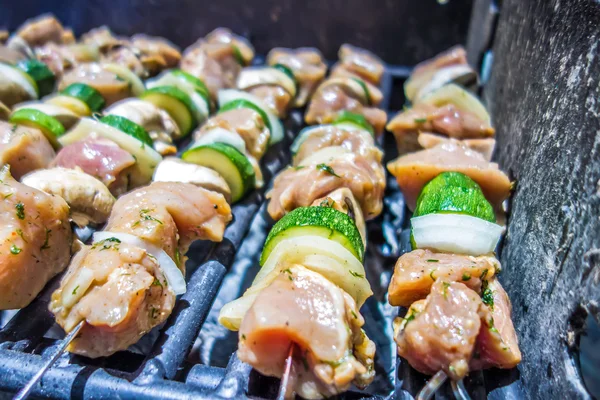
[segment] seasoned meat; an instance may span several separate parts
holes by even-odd
[[[92,29],[86,33],[81,36],[81,42],[85,44],[92,45],[96,46],[103,52],[120,45],[126,44],[126,40],[117,37],[113,35],[113,34],[107,26],[103,26],[96,28]]]
[[[350,131],[331,125],[323,125],[316,131],[311,131],[311,135],[303,141],[293,158],[293,165],[298,165],[306,158],[314,154],[319,150],[327,147],[336,146],[340,146],[347,149],[351,152],[365,156],[375,156],[374,161],[380,164],[381,160],[381,153],[374,150],[374,140],[370,133],[362,131]]]
[[[106,240],[85,247],[75,256],[58,290],[53,293],[49,309],[56,315],[57,322],[68,332],[81,320],[87,321],[78,337],[69,347],[69,351],[92,357],[106,356],[126,348],[137,341],[144,334],[164,321],[169,315],[174,305],[175,295],[168,285],[157,259],[150,255],[147,249],[117,240]],[[231,209],[222,195],[185,183],[157,182],[128,194],[119,199],[115,205],[105,231],[130,234],[164,250],[175,262],[180,269],[184,271],[185,254],[191,242],[197,239],[221,241],[225,226],[231,219]]]
[[[248,65],[254,56],[254,49],[246,40],[232,33],[228,28],[218,28],[186,49],[181,60],[181,68],[204,81],[208,88],[212,97],[216,98],[218,90],[235,87],[237,77],[243,65]]]
[[[142,34],[132,36],[131,40],[131,44],[142,53],[142,60],[144,63],[144,57],[157,56],[163,60],[165,68],[176,68],[181,59],[181,53],[177,47],[165,39],[160,37],[155,37]]]
[[[297,345],[288,390],[308,399],[318,399],[333,396],[347,389],[353,381],[359,387],[365,387],[374,378],[373,360],[376,345],[366,337],[361,327],[365,322],[351,297],[321,275],[297,264],[282,272],[269,286],[262,290],[245,316],[240,327],[238,356],[243,361],[247,362],[264,375],[282,377],[286,360],[291,344]]]
[[[147,131],[154,142],[154,148],[162,155],[175,154],[178,150],[173,144],[173,139],[178,139],[181,135],[178,125],[167,112],[157,107],[153,104],[139,99],[126,99],[113,105],[105,110],[105,115],[116,115],[124,117],[143,127]]]
[[[69,262],[72,233],[68,218],[70,209],[61,197],[52,196],[18,182],[10,175],[9,168],[6,164],[0,171],[0,219],[2,223],[0,230],[0,310],[21,308],[26,306],[32,301],[51,278],[63,270]]]
[[[480,294],[483,279],[491,279],[500,268],[500,263],[494,256],[486,255],[477,257],[473,256],[434,252],[427,249],[417,249],[403,255],[397,260],[387,296],[391,305],[408,307],[415,301],[423,299],[428,295],[435,280],[439,279],[449,282],[460,282]]]
[[[126,81],[121,79],[115,74],[104,69],[101,64],[93,63],[79,65],[65,74],[59,85],[59,90],[62,90],[73,83],[84,83],[98,90],[105,100],[107,106],[132,95],[130,84]]]
[[[148,76],[146,69],[136,51],[133,47],[124,45],[115,47],[106,52],[102,59],[103,62],[118,64],[130,70],[139,77],[144,78]]]
[[[6,30],[0,30],[0,45],[4,44],[6,42],[9,37],[9,32]]]
[[[260,98],[270,110],[280,118],[285,118],[290,102],[293,100],[291,95],[286,90],[280,86],[272,85],[259,85],[249,89],[248,92]]]
[[[339,77],[343,77],[356,78],[362,80],[365,84],[368,90],[372,105],[377,106],[382,102],[383,98],[383,94],[379,87],[375,85],[369,81],[364,79],[361,75],[346,68],[344,64],[338,63],[332,69],[330,73],[330,78]]]
[[[350,216],[354,220],[355,224],[361,235],[364,247],[366,247],[366,226],[364,217],[362,213],[361,207],[354,197],[351,191],[347,188],[341,188],[335,190],[324,197],[315,200],[310,206],[318,206],[327,205]]]
[[[82,228],[90,223],[99,224],[106,222],[116,200],[105,185],[100,181],[78,169],[69,169],[56,167],[54,168],[37,170],[24,176],[22,180],[23,184],[37,189],[49,194],[58,196],[64,199],[70,207],[71,219]]]
[[[462,283],[450,282],[439,279],[433,284],[431,292],[425,301],[420,301],[410,308],[396,335],[395,340],[398,346],[398,354],[404,358],[416,369],[425,374],[432,375],[442,370],[453,380],[462,379],[469,371],[469,362],[473,354],[477,337],[481,326],[479,311],[482,303],[479,295]]]
[[[198,130],[194,134],[194,139],[197,140],[212,129],[218,127],[237,133],[244,140],[248,154],[259,160],[263,155],[267,148],[270,137],[270,132],[262,118],[257,112],[248,108],[240,108],[220,113],[211,118]]]
[[[104,139],[89,139],[65,146],[59,151],[51,165],[52,167],[79,168],[84,172],[96,178],[109,188],[112,194],[117,197],[127,191],[129,179],[127,175],[129,167],[135,164],[135,160],[131,154],[122,149],[114,142]]]
[[[17,30],[16,35],[24,40],[29,45],[33,47],[43,45],[48,42],[63,43],[63,39],[65,37],[65,31],[61,23],[52,15],[42,15],[42,16],[27,21]]]
[[[231,200],[231,192],[229,186],[220,174],[210,168],[186,162],[176,157],[165,157],[158,165],[154,173],[153,181],[158,182],[177,182],[190,183],[203,188],[217,192],[222,194],[229,203]]]
[[[421,149],[418,138],[422,132],[428,132],[443,135],[450,138],[459,139],[481,139],[493,137],[495,131],[487,121],[483,121],[472,112],[460,110],[450,103],[440,107],[428,104],[420,103],[413,107],[399,113],[387,124],[386,129],[395,135],[399,154],[416,151]]]
[[[11,166],[11,172],[15,179],[19,179],[28,172],[47,167],[55,157],[55,153],[52,147],[42,132],[36,129],[0,121],[0,166],[7,164]]]
[[[487,303],[482,307],[482,323],[477,342],[477,350],[470,364],[470,369],[502,368],[507,369],[512,368],[519,364],[521,360],[521,353],[519,349],[517,336],[511,318],[512,307],[508,296],[500,284],[498,280],[494,277],[487,282],[484,299],[487,299]],[[491,296],[492,301],[489,301]]]
[[[185,50],[181,62],[181,69],[195,76],[203,81],[207,87],[213,99],[216,99],[218,90],[233,86],[233,82],[227,82],[222,68],[217,60],[210,57],[208,52],[199,45],[193,45]]]
[[[309,103],[308,109],[305,115],[305,122],[310,125],[331,123],[341,111],[349,111],[362,114],[373,127],[378,134],[382,133],[387,119],[385,111],[377,108],[365,106],[341,85],[326,85],[327,81],[319,87]]]
[[[495,148],[496,140],[491,138],[485,139],[470,139],[458,140],[435,134],[421,132],[418,136],[418,143],[421,147],[426,149],[435,147],[440,144],[450,142],[464,146],[483,155],[484,159],[487,161],[491,161],[492,155]]]
[[[339,50],[338,55],[340,62],[340,67],[359,76],[364,80],[374,85],[379,85],[385,68],[382,60],[369,51],[347,44],[343,44]]]
[[[324,78],[327,70],[327,67],[320,52],[316,49],[312,48],[300,48],[296,49],[274,48],[269,53],[267,57],[267,63],[270,65],[281,64],[286,66],[292,70],[299,86],[297,95],[293,102],[294,107],[300,107],[304,106],[314,91]]]
[[[363,214],[367,220],[374,218],[382,211],[382,199],[385,186],[385,175],[383,169],[378,164],[360,155],[347,153],[330,158],[326,163],[322,160],[313,162],[307,159],[297,167],[291,167],[279,174],[276,178],[272,189],[266,194],[269,200],[268,211],[273,219],[278,220],[286,213],[300,207],[310,205],[314,200],[325,196],[336,189],[345,187],[350,189],[356,199],[361,205]]]
[[[443,171],[455,171],[464,173],[480,185],[487,199],[497,210],[501,209],[502,202],[510,195],[511,183],[506,174],[500,170],[497,164],[486,161],[482,155],[454,142],[447,142],[432,148],[401,156],[387,165],[388,169],[396,178],[410,209],[414,210],[417,198],[424,185]]]

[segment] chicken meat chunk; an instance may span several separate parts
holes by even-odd
[[[77,168],[99,180],[107,187],[116,198],[127,191],[129,184],[128,171],[136,162],[132,155],[119,147],[116,143],[106,139],[88,139],[65,146],[60,150],[51,164],[52,167],[60,167],[73,169]]]
[[[72,36],[72,32],[65,30],[61,23],[52,15],[46,15],[48,14],[26,21],[17,31],[15,35],[22,39],[30,46],[34,47],[43,45],[49,42],[58,43],[71,42]]]
[[[447,104],[440,107],[423,103],[419,103],[413,107],[399,113],[387,124],[386,129],[392,132],[395,136],[399,154],[404,154],[422,149],[419,137],[424,133],[435,134],[454,139],[460,140],[487,139],[494,136],[495,131],[488,121],[482,121],[475,113],[458,109],[454,104]]]
[[[433,285],[430,293],[425,300],[421,300],[411,306],[402,322],[398,325],[395,340],[398,346],[398,354],[407,360],[412,367],[425,374],[433,375],[442,369],[452,380],[460,380],[469,373],[469,363],[473,355],[476,341],[481,326],[480,311],[482,304],[480,296],[464,284],[437,279]]]
[[[305,399],[319,399],[334,396],[348,389],[351,383],[363,388],[370,383],[374,377],[373,360],[376,347],[361,328],[364,321],[351,297],[321,275],[297,264],[281,272],[269,286],[262,290],[245,316],[240,327],[238,356],[243,361],[247,362],[264,375],[282,377],[285,367],[285,362],[291,345],[295,345],[294,360],[287,391],[296,393]]]
[[[329,157],[325,160],[321,157],[310,157],[306,159],[296,167],[290,167],[276,177],[272,189],[266,194],[269,200],[268,211],[273,219],[278,220],[287,213],[299,207],[308,206],[317,199],[325,196],[339,188],[348,188],[361,206],[364,217],[369,220],[379,215],[382,209],[382,200],[385,187],[385,175],[383,169],[379,163],[373,162],[371,158],[347,152]],[[321,149],[317,156],[324,155],[332,148]]]
[[[134,243],[108,238],[84,247],[74,258],[60,286],[52,295],[50,310],[55,314],[57,322],[68,332],[84,319],[85,323],[77,338],[70,344],[69,351],[90,357],[108,356],[135,343],[148,331],[161,323],[170,315],[175,301],[175,294],[171,288],[157,258],[149,252],[149,246],[158,247],[170,257],[181,271],[185,271],[185,255],[192,241],[199,239],[218,241],[222,240],[225,227],[232,217],[230,207],[222,195],[193,185],[184,183],[158,182],[134,191],[120,198],[115,204],[105,229],[107,233],[132,235],[142,241]]]
[[[153,104],[139,99],[125,99],[111,106],[105,111],[105,115],[117,115],[128,119],[143,127],[154,141],[153,148],[163,156],[177,153],[177,148],[173,144],[173,140],[181,137],[181,133],[177,124],[167,112],[157,107]]]
[[[338,53],[338,57],[340,61],[339,67],[358,75],[364,80],[374,85],[379,85],[385,69],[385,66],[382,60],[372,53],[364,49],[344,43],[340,48]]]
[[[410,209],[414,210],[417,198],[425,184],[444,171],[455,171],[463,173],[479,184],[485,196],[496,210],[501,210],[502,202],[509,197],[512,185],[507,175],[499,169],[498,164],[487,161],[481,154],[455,142],[445,142],[435,147],[413,153],[402,155],[387,165],[389,172],[395,176]]]
[[[500,269],[500,262],[493,255],[473,256],[435,252],[427,249],[418,249],[402,255],[396,263],[388,292],[388,298],[391,305],[407,307],[417,300],[423,299],[430,293],[432,285],[438,278],[448,282],[460,282],[476,292],[481,294],[482,283],[487,279],[491,279]]]
[[[6,122],[0,121],[0,165],[10,165],[12,176],[16,179],[21,179],[22,176],[32,171],[48,167],[55,156],[55,152],[43,133],[39,130]]]
[[[0,214],[2,223],[0,229],[0,310],[22,308],[28,305],[38,294],[50,279],[62,271],[67,266],[70,259],[72,233],[69,221],[69,207],[62,198],[50,195],[16,181],[10,174],[9,168],[6,164],[0,170]]]
[[[84,83],[96,89],[102,96],[105,100],[107,106],[125,98],[130,97],[133,95],[130,83],[120,78],[114,73],[103,68],[101,64],[95,63],[88,63],[79,65],[65,73],[59,84],[59,90],[63,90],[72,83]]]
[[[285,49],[286,48],[274,48],[269,53],[267,57],[267,63],[270,65],[281,64],[286,66],[291,69],[298,83],[299,90],[293,102],[294,107],[303,107],[313,93],[317,86],[321,83],[325,76],[327,68],[322,55],[317,49],[311,48]]]

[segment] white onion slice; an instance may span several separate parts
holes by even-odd
[[[115,238],[126,244],[130,244],[143,249],[149,254],[155,257],[159,266],[168,282],[168,288],[178,295],[182,294],[186,292],[186,283],[185,278],[181,271],[171,257],[163,250],[157,246],[131,234],[102,231],[94,233],[93,238],[94,243],[102,241],[111,238]]]
[[[458,77],[462,77],[468,75],[474,75],[473,69],[468,65],[461,65],[454,65],[439,69],[432,76],[427,84],[420,88],[416,95],[416,98],[412,101],[416,102],[425,95],[439,88],[448,83],[454,82]]]
[[[235,148],[243,154],[246,154],[246,147],[244,141],[239,134],[220,127],[215,127],[205,132],[194,142],[190,148],[198,147],[202,145],[206,145],[216,143],[222,143],[227,144]]]
[[[428,248],[443,251],[477,256],[489,253],[494,251],[503,232],[504,228],[496,224],[468,215],[442,213],[438,214],[430,214],[410,219],[415,242],[418,248]]]

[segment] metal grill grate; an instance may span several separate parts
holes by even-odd
[[[237,336],[217,324],[218,311],[223,304],[238,297],[248,287],[258,268],[258,256],[272,222],[265,212],[264,190],[254,193],[232,208],[234,220],[226,229],[223,242],[216,244],[201,242],[193,245],[188,254],[188,287],[164,325],[145,336],[139,345],[110,357],[94,360],[64,353],[53,368],[48,371],[34,391],[35,396],[63,399],[76,398],[168,399],[199,398],[274,398],[277,391],[278,380],[261,376],[235,357]],[[383,214],[367,225],[369,236],[365,265],[374,294],[362,308],[367,333],[377,344],[376,379],[364,392],[350,391],[340,397],[348,399],[363,398],[412,398],[422,387],[426,378],[398,360],[390,323],[399,310],[388,305],[385,296],[395,260],[407,249],[408,237],[403,229],[407,222],[406,208],[393,176],[388,178]],[[34,302],[17,313],[0,332],[0,390],[14,392],[23,386],[42,367],[44,355],[52,351],[56,341],[47,337],[54,324],[53,316],[47,311],[48,299],[58,284],[58,278],[51,282]],[[266,182],[271,182],[275,174],[289,162],[289,145],[303,125],[303,112],[295,110],[286,121],[286,138],[268,151],[262,162]],[[382,82],[383,99],[382,106],[386,111],[401,109],[404,103],[402,84],[411,71],[405,67],[388,67]],[[514,380],[514,376],[492,371],[493,379],[487,379],[487,373],[474,374],[465,382],[474,398],[485,398],[490,390],[505,378]],[[385,134],[381,145],[386,151],[385,162],[396,156],[394,138]],[[519,384],[502,389],[501,396],[512,394],[521,399]],[[442,391],[435,398],[453,398],[450,393]]]

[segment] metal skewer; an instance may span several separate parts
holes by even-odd
[[[454,395],[457,400],[471,400],[471,399],[465,387],[464,388],[464,384],[463,380],[459,380],[458,382],[454,381],[453,380],[451,384]]]
[[[429,400],[442,385],[446,381],[448,377],[443,370],[440,370],[432,377],[418,394],[417,396],[417,400]]]
[[[68,345],[73,341],[83,327],[85,320],[81,320],[75,327],[62,341],[48,360],[43,366],[29,381],[13,398],[13,400],[22,400],[28,397],[35,386],[45,373],[56,361],[65,350]]]
[[[293,364],[294,343],[292,342],[289,349],[288,355],[285,361],[285,368],[284,373],[282,376],[279,388],[278,394],[276,400],[283,400],[291,398],[286,392],[290,377],[292,362]]]

